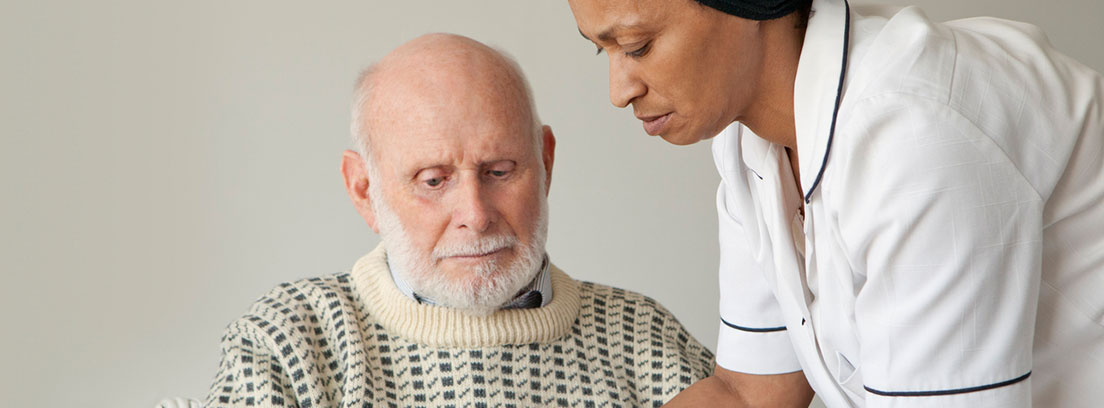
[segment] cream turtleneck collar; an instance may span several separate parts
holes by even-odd
[[[566,335],[576,319],[581,305],[578,283],[553,265],[551,278],[554,295],[550,303],[540,308],[499,310],[489,316],[475,316],[458,309],[420,303],[403,294],[395,285],[386,261],[386,252],[381,244],[374,250],[357,261],[351,273],[355,290],[361,297],[369,314],[376,318],[389,331],[415,342],[440,347],[488,347],[509,344],[522,344],[547,342]]]

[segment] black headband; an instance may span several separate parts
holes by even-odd
[[[738,17],[754,20],[767,20],[779,18],[789,14],[795,11],[797,1],[793,0],[695,0],[701,4]]]

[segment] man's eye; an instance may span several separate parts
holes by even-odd
[[[625,54],[629,56],[634,58],[638,58],[644,56],[648,52],[650,45],[650,41],[639,48],[633,51],[626,52]]]
[[[491,170],[490,169],[489,174],[495,177],[503,177],[507,175],[508,173],[507,171],[497,170]]]
[[[430,187],[436,187],[442,183],[443,183],[444,179],[439,177],[435,178],[433,178],[424,180],[424,183]]]

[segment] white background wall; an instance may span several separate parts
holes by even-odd
[[[340,152],[347,147],[347,107],[351,83],[359,69],[401,43],[425,32],[446,31],[468,35],[514,53],[531,79],[543,119],[553,126],[559,141],[551,201],[550,253],[557,264],[578,278],[621,286],[651,295],[671,309],[703,343],[713,348],[716,332],[716,252],[713,198],[717,181],[706,144],[680,149],[645,136],[633,116],[608,105],[606,63],[578,34],[566,1],[337,1],[321,3],[294,1],[4,1],[0,6],[0,202],[0,323],[0,405],[15,407],[148,407],[164,396],[203,397],[217,365],[220,331],[258,296],[278,282],[345,270],[378,241],[348,204],[337,169]],[[1104,68],[1104,3],[1098,0],[921,0],[936,19],[988,14],[1035,22],[1049,32],[1055,45],[1099,70]]]

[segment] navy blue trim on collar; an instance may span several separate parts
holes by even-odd
[[[784,326],[779,327],[757,328],[753,328],[736,325],[727,321],[722,318],[722,323],[731,328],[747,332],[763,333],[770,332],[784,331],[788,329]]]
[[[805,195],[804,199],[807,204],[811,201],[811,196],[820,183],[827,164],[828,159],[831,149],[836,128],[837,120],[841,102],[848,61],[849,47],[850,17],[850,12],[849,3],[845,0],[845,23],[841,64],[840,75],[837,88],[837,93],[826,148],[819,171],[809,190]]]
[[[998,388],[1018,383],[1025,380],[1031,376],[1030,370],[1027,374],[1013,379],[997,383],[980,386],[947,390],[923,391],[883,391],[874,389],[864,385],[864,389],[869,392],[880,396],[897,397],[915,397],[942,396],[976,392]]]

